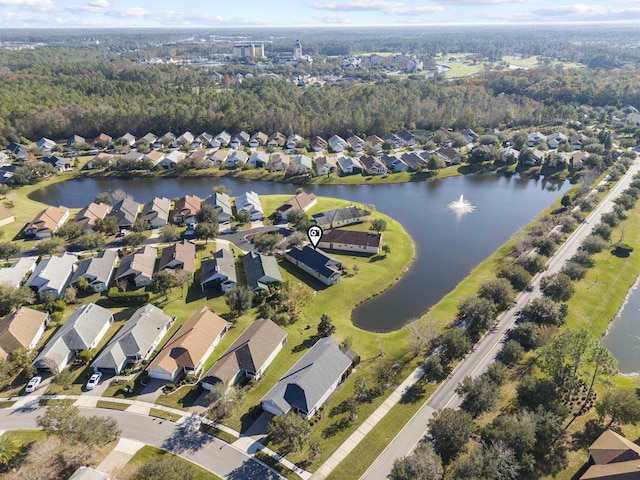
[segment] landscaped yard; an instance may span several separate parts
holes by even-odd
[[[145,446],[136,453],[131,459],[127,465],[127,468],[136,469],[147,463],[156,462],[166,456],[175,457],[184,467],[182,468],[190,468],[194,470],[193,480],[221,480],[219,477],[205,469],[182,458],[162,450],[149,446]]]

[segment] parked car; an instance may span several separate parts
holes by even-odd
[[[93,374],[92,374],[88,381],[86,385],[86,390],[93,390],[99,383],[102,377],[102,372],[97,372]]]
[[[36,376],[32,378],[31,378],[28,383],[25,389],[25,392],[28,393],[34,392],[42,381],[42,377],[40,376]]]

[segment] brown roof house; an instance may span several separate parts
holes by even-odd
[[[211,368],[206,372],[201,381],[202,387],[210,391],[214,385],[219,382],[232,385],[238,383],[242,378],[247,377],[258,380],[286,343],[287,333],[281,328],[269,319],[258,319],[251,324],[225,352]]]
[[[150,377],[157,379],[175,382],[184,374],[197,374],[202,368],[205,362],[229,328],[230,324],[210,309],[205,306],[193,313],[190,317],[169,341],[147,368]]]
[[[368,253],[376,254],[380,252],[382,245],[382,234],[378,233],[338,229],[334,229],[325,231],[318,245],[319,248],[349,252]]]
[[[0,323],[0,359],[6,358],[6,356],[12,352],[21,348],[29,350],[33,350],[42,336],[49,320],[49,314],[26,307],[21,307],[7,316]]]
[[[313,194],[308,194],[303,192],[295,196],[276,209],[276,211],[280,216],[282,220],[287,220],[288,213],[294,210],[301,210],[305,212],[314,206],[317,202],[317,197]]]
[[[75,223],[79,225],[82,229],[83,233],[87,233],[91,231],[97,219],[104,219],[110,210],[110,206],[104,203],[97,203],[93,202],[78,212],[73,221]]]
[[[2,205],[0,205],[0,226],[3,226],[14,222],[15,218],[12,212]]]
[[[621,480],[630,480],[640,478],[640,446],[639,446],[611,430],[605,430],[595,441],[589,448],[589,460],[590,466],[586,472],[581,476],[581,480],[594,479]]]
[[[186,195],[175,202],[173,214],[174,223],[181,224],[183,223],[188,224],[192,224],[196,222],[195,216],[200,210],[202,201],[198,196],[192,195]]]
[[[181,241],[165,248],[162,253],[159,265],[159,271],[167,270],[173,273],[187,272],[191,275],[193,275],[195,268],[196,245],[188,240],[181,240]]]
[[[49,207],[38,214],[35,218],[24,230],[25,235],[34,237],[40,239],[51,237],[54,232],[68,219],[70,213],[67,207],[59,206],[57,207]]]

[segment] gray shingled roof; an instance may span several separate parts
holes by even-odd
[[[222,275],[232,282],[237,283],[237,276],[235,266],[234,255],[228,248],[223,248],[214,253],[213,258],[201,261],[200,280],[202,285],[217,274]]]
[[[109,214],[109,216],[113,216],[117,220],[119,227],[129,227],[135,222],[138,212],[140,204],[127,197],[124,198],[124,199],[116,203]]]
[[[350,366],[351,361],[340,349],[336,341],[328,337],[319,340],[280,380],[262,399],[261,403],[272,402],[285,414],[293,408],[307,413],[314,408],[325,394],[342,376]]]
[[[53,256],[40,262],[36,267],[34,271],[27,280],[26,285],[30,287],[37,288],[39,292],[45,289],[49,289],[62,292],[68,281],[72,273],[77,257],[66,252],[62,255],[58,256]]]
[[[286,253],[285,258],[294,260],[305,265],[309,268],[325,278],[329,278],[341,269],[342,263],[319,249],[316,249],[309,246],[306,246],[301,249],[297,247],[292,248],[289,252]]]
[[[321,212],[312,216],[312,220],[318,225],[330,225],[336,222],[362,217],[370,215],[369,211],[361,210],[354,206],[349,206],[344,208]]]
[[[118,253],[114,250],[104,250],[96,257],[85,260],[81,262],[72,278],[71,283],[73,284],[82,277],[85,277],[94,281],[101,282],[108,286],[110,280],[118,258]]]
[[[283,278],[281,274],[275,257],[263,255],[254,252],[250,252],[241,259],[245,270],[248,287],[253,290],[266,289],[268,283],[282,282]]]

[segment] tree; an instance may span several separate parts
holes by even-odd
[[[37,425],[48,435],[57,435],[73,443],[80,443],[88,445],[103,445],[118,438],[120,433],[116,419],[95,416],[89,417],[81,417],[79,407],[71,405],[54,405],[48,406],[43,415],[37,417]]]
[[[175,225],[171,224],[167,224],[160,228],[159,235],[161,241],[170,243],[175,242],[179,239],[181,234],[179,228]]]
[[[612,229],[610,226],[604,223],[599,223],[601,224],[596,225],[593,230],[592,233],[599,236],[606,241],[608,241],[611,239]]]
[[[447,375],[447,371],[442,363],[440,356],[434,355],[427,358],[423,364],[423,370],[424,374],[429,381],[433,381],[438,382],[443,380]]]
[[[567,262],[560,271],[569,277],[573,281],[580,280],[586,276],[587,272],[587,268],[584,267],[576,263],[571,262]]]
[[[151,224],[147,221],[140,218],[139,218],[134,221],[134,222],[131,228],[132,232],[140,233],[151,229]]]
[[[539,330],[537,325],[533,322],[527,321],[518,324],[513,330],[512,335],[514,338],[524,349],[529,350],[536,348],[538,346]]]
[[[505,278],[510,282],[514,289],[520,291],[525,289],[531,280],[531,274],[522,266],[517,264],[513,264],[508,266],[501,269],[497,276],[500,278]]]
[[[495,321],[497,313],[495,303],[488,299],[476,296],[471,296],[462,301],[458,307],[457,321],[461,323],[466,323],[468,330],[472,336],[477,336],[488,328]]]
[[[33,304],[35,300],[35,293],[27,286],[18,287],[18,288],[8,285],[4,285],[0,284],[0,315],[5,315],[15,308],[20,306]]]
[[[63,242],[62,238],[52,237],[47,239],[40,241],[37,246],[37,253],[40,255],[47,255],[51,256],[58,253],[64,251]]]
[[[536,423],[535,414],[525,411],[514,414],[502,414],[495,418],[492,423],[486,426],[482,433],[482,437],[485,442],[489,444],[496,444],[501,441],[505,446],[513,451],[517,459],[519,464],[524,470],[529,471],[532,469],[534,460],[532,454],[536,445]]]
[[[595,264],[595,260],[593,259],[593,255],[585,251],[577,251],[569,260],[569,262],[575,263],[586,268],[592,268]]]
[[[155,272],[152,276],[150,287],[151,291],[160,295],[165,295],[165,301],[169,300],[168,299],[168,295],[173,286],[174,282],[173,274],[166,270],[162,270],[158,272]]]
[[[615,213],[611,212],[609,212],[601,215],[601,221],[602,223],[607,225],[612,228],[618,225],[620,221],[618,217]]]
[[[121,243],[124,246],[129,246],[135,248],[141,245],[146,241],[147,237],[142,233],[138,233],[134,232],[135,233],[130,233],[122,238]]]
[[[382,219],[375,219],[371,221],[370,230],[374,231],[379,233],[385,231],[387,227],[387,223],[386,220]]]
[[[253,291],[248,287],[240,284],[237,288],[225,291],[225,301],[231,312],[236,316],[240,316],[250,308],[251,308],[253,299]]]
[[[80,247],[85,250],[90,250],[93,252],[94,249],[104,244],[105,240],[104,236],[98,232],[88,232],[81,237],[79,241]]]
[[[607,246],[608,242],[598,235],[591,234],[585,238],[582,244],[582,248],[587,252],[591,254],[597,253],[603,250]]]
[[[558,273],[554,274],[548,275],[541,279],[540,286],[542,292],[544,296],[549,298],[554,301],[561,302],[569,300],[573,294],[575,290],[570,277],[563,273]]]
[[[254,240],[254,245],[257,251],[264,253],[272,253],[278,244],[282,243],[283,237],[280,233],[263,233],[256,236]]]
[[[447,464],[457,456],[463,449],[473,432],[474,427],[471,415],[466,412],[449,408],[445,408],[432,417],[428,424],[430,436],[433,440],[435,452],[441,456],[444,463]]]
[[[81,418],[79,408],[71,405],[60,404],[47,407],[44,414],[37,417],[37,425],[48,435],[57,435],[66,438],[70,438]]]
[[[428,442],[421,442],[415,450],[408,456],[401,458],[395,460],[392,470],[389,476],[390,480],[438,480],[443,478],[443,471],[442,460],[435,452],[432,445]]]
[[[74,222],[68,222],[63,225],[55,232],[55,236],[62,238],[68,242],[72,242],[81,237],[83,233],[82,228],[78,223]]]
[[[382,250],[384,253],[384,257],[387,257],[391,251],[391,248],[389,244],[385,243],[382,246]]]
[[[508,365],[514,365],[520,361],[525,353],[523,348],[517,341],[513,340],[508,340],[504,345],[502,349],[499,354],[499,360]]]
[[[230,387],[223,382],[218,382],[213,387],[206,397],[211,412],[215,415],[217,419],[222,419],[230,417],[236,411],[241,407],[244,401],[245,393],[242,388],[235,386],[230,386]]]
[[[76,303],[77,292],[77,288],[71,285],[70,285],[68,286],[67,286],[62,295],[60,299],[61,300],[66,304],[72,304]]]
[[[495,408],[499,399],[499,390],[493,382],[487,377],[483,375],[476,378],[466,377],[462,383],[458,387],[456,391],[463,399],[461,406],[463,410],[469,413],[475,418],[482,414]]]
[[[503,278],[496,278],[484,281],[480,286],[479,291],[479,296],[490,300],[494,302],[499,310],[504,310],[511,306],[515,296],[511,285],[509,281]]]
[[[0,196],[1,196],[5,199],[10,189],[10,187],[6,184],[0,184]]]
[[[441,158],[436,155],[431,155],[428,160],[427,164],[427,168],[432,171],[444,168],[446,167],[446,162]]]
[[[292,228],[299,232],[306,232],[311,225],[311,220],[307,214],[303,210],[299,209],[294,209],[287,214],[287,219]]]
[[[221,193],[229,195],[230,194],[230,190],[228,188],[225,184],[219,184],[221,185],[216,185],[213,189],[214,192],[217,193]]]
[[[472,346],[469,338],[465,332],[457,328],[452,328],[447,330],[442,334],[440,336],[437,342],[441,345],[443,350],[442,353],[443,357],[449,361],[460,358],[466,354]]]
[[[204,223],[198,223],[195,228],[194,231],[196,238],[201,239],[205,239],[207,244],[210,238],[215,238],[218,234],[218,223]]]
[[[557,244],[554,238],[550,236],[540,236],[542,237],[537,237],[533,239],[532,243],[534,247],[536,247],[538,251],[541,255],[548,256],[552,255],[556,248]]]
[[[607,429],[614,423],[623,425],[626,424],[636,424],[640,419],[640,400],[635,392],[630,390],[616,387],[617,388],[608,389],[596,404],[596,410],[601,420],[609,418]]]
[[[191,465],[187,464],[171,454],[167,454],[162,456],[159,460],[153,460],[141,466],[131,478],[134,480],[194,480],[196,473],[195,469]]]
[[[293,411],[284,415],[280,415],[273,418],[267,429],[267,431],[273,442],[277,444],[282,444],[286,452],[299,452],[309,440],[311,429],[308,421]]]
[[[318,336],[323,338],[325,337],[329,337],[335,333],[336,329],[335,325],[333,325],[331,318],[327,314],[323,314],[318,325],[317,330]]]
[[[103,233],[106,235],[114,235],[119,232],[119,228],[116,218],[111,216],[108,216],[103,219],[96,219],[93,226],[93,230],[97,232]]]
[[[250,222],[251,220],[251,214],[245,211],[241,211],[236,213],[236,220],[241,224],[245,224]]]
[[[20,250],[19,246],[13,242],[8,241],[6,242],[0,242],[0,257],[5,259],[8,263],[10,257],[18,253]]]
[[[201,208],[196,215],[196,221],[199,223],[205,223],[218,224],[219,221],[217,212],[213,206],[208,204],[204,204]]]

